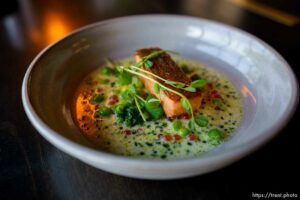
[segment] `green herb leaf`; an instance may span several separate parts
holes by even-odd
[[[147,101],[148,103],[155,102],[160,102],[160,100],[155,98],[152,98]]]
[[[213,102],[213,104],[220,107],[221,109],[224,105],[224,104],[222,100],[220,99],[214,99]]]
[[[184,91],[195,92],[196,92],[196,88],[194,88],[190,86],[182,89],[186,90]]]
[[[131,95],[133,95],[137,94],[137,87],[133,84],[132,83],[129,87],[129,91]]]
[[[176,53],[168,50],[160,50],[158,51],[153,51],[148,55],[142,58],[142,59],[139,63],[138,62],[136,66],[139,68],[143,65],[148,68],[151,68],[153,66],[153,62],[149,60],[156,57],[160,55],[161,54],[168,52],[174,53]]]
[[[183,137],[186,137],[190,132],[190,130],[186,128],[180,128],[179,131],[179,135]]]
[[[146,60],[147,60],[157,57],[159,55],[167,52],[167,50],[160,50],[158,51],[153,51],[148,55],[145,57],[143,58]]]
[[[120,93],[120,95],[121,99],[125,100],[129,98],[130,97],[130,93],[128,89],[124,89],[126,90],[122,90]]]
[[[104,75],[109,75],[110,73],[110,68],[106,67],[104,67],[101,69],[101,73]]]
[[[132,80],[132,76],[131,74],[127,72],[122,70],[123,71],[119,71],[121,72],[119,73],[117,78],[118,78],[117,80],[118,84],[122,85],[126,85],[130,84]]]
[[[149,113],[145,111],[143,113],[144,117],[146,120],[146,121],[150,119],[151,117]]]
[[[130,127],[134,126],[135,125],[140,124],[144,121],[139,113],[139,111],[134,102],[135,101],[127,101],[115,106],[113,110],[116,116],[116,119],[117,123],[123,123],[125,126]]]
[[[134,97],[136,105],[141,116],[144,122],[147,121],[147,116],[145,115],[144,114],[141,108],[141,106],[138,99],[135,97]]]
[[[112,114],[112,110],[110,108],[106,107],[102,107],[100,108],[96,111],[94,116],[97,118],[98,117],[107,117],[111,115]]]
[[[192,112],[187,98],[186,97],[182,97],[180,100],[180,102],[183,107],[187,112],[187,113],[191,114],[191,112]]]
[[[145,60],[143,63],[145,67],[150,68],[153,66],[153,62],[152,62],[149,60]]]
[[[152,99],[148,99],[145,104],[145,108],[146,110],[151,116],[154,120],[160,119],[163,116],[164,112],[161,105],[159,100],[155,98],[150,98]]]
[[[157,94],[159,94],[160,90],[160,88],[159,84],[155,83],[153,87],[154,92]]]
[[[222,135],[220,130],[216,129],[212,129],[208,132],[208,136],[211,140],[220,141],[222,139]]]
[[[206,127],[208,124],[208,118],[206,116],[199,114],[195,116],[195,121],[198,126],[202,127]]]
[[[173,122],[172,125],[173,129],[176,131],[178,131],[182,126],[182,122],[178,120],[177,120]]]
[[[150,101],[151,99],[156,100],[158,100],[156,97],[151,94],[149,94],[146,99],[146,101]]]
[[[93,104],[97,104],[101,103],[104,99],[104,95],[102,94],[97,94],[92,97],[92,102]]]
[[[119,104],[113,108],[113,110],[117,115],[117,113],[121,113],[124,109],[126,105],[125,103],[120,103],[122,104]]]
[[[134,66],[138,68],[140,68],[143,64],[143,62],[141,61],[137,63],[134,65]]]
[[[173,87],[177,88],[181,88],[185,87],[185,84],[181,82],[175,81],[166,80],[165,83],[166,83],[173,86]]]
[[[101,73],[104,75],[108,75],[106,76],[111,75],[115,72],[114,71],[112,68],[108,67],[104,67],[101,69]]]
[[[187,112],[187,113],[191,114],[191,116],[194,122],[194,117],[192,107],[188,99],[181,93],[180,92],[166,86],[160,83],[156,80],[153,78],[146,75],[143,73],[137,72],[139,71],[143,71],[143,69],[138,68],[134,66],[131,67],[135,69],[138,71],[122,66],[119,67],[123,70],[142,77],[154,83],[154,89],[153,89],[157,94],[161,89],[169,91],[181,97],[180,101],[183,107]],[[145,74],[149,74],[155,77],[164,81],[168,81],[152,73],[147,71],[147,73]]]
[[[188,126],[191,131],[196,132],[196,128],[194,119],[192,119],[188,122]]]
[[[200,88],[204,87],[207,83],[207,80],[203,79],[201,79],[193,81],[190,85],[190,87],[196,88]]]
[[[132,79],[132,83],[138,88],[142,88],[143,86],[143,82],[141,80],[134,76]]]

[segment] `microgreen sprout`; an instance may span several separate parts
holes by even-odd
[[[181,97],[181,101],[180,99],[181,104],[186,111],[190,114],[191,114],[191,118],[193,123],[195,123],[194,118],[193,110],[191,105],[187,97],[185,96],[181,93],[175,90],[168,87],[156,80],[151,77],[144,74],[131,69],[129,67],[119,66],[121,69],[135,75],[142,77],[150,81],[151,81],[156,84],[161,88],[168,91],[173,93]],[[132,67],[131,65],[130,67]],[[151,73],[150,71],[149,73]]]

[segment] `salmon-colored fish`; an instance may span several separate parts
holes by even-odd
[[[180,68],[172,59],[171,56],[166,53],[163,53],[154,58],[150,59],[153,64],[151,68],[149,68],[142,66],[144,70],[147,70],[167,80],[174,81],[182,82],[188,86],[191,82],[191,80]],[[187,113],[183,107],[180,102],[181,97],[178,95],[166,90],[160,91],[158,95],[154,91],[154,87],[155,83],[147,79],[140,77],[143,82],[145,87],[151,94],[155,96],[160,100],[167,117],[174,117],[182,115]],[[193,111],[197,110],[200,107],[202,99],[201,90],[199,89],[195,92],[189,92],[181,89],[175,88],[167,84],[164,84],[165,86],[177,91],[178,91],[188,98],[188,99],[191,104]],[[145,48],[141,49],[138,49],[135,54],[135,62],[141,62],[142,58],[148,55],[152,52],[162,50],[159,48]],[[161,83],[163,82],[154,77],[150,77],[155,79]]]

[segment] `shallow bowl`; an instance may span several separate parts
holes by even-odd
[[[145,15],[119,18],[96,23],[79,29],[52,45],[43,50],[31,63],[24,78],[22,89],[22,99],[25,111],[32,124],[44,138],[59,149],[92,166],[113,173],[131,177],[151,179],[171,179],[198,175],[218,169],[236,161],[254,150],[272,138],[289,121],[298,101],[298,85],[292,70],[284,59],[272,48],[257,38],[236,28],[204,19],[180,16],[160,15]],[[201,155],[189,158],[170,160],[155,160],[126,157],[112,154],[98,150],[83,137],[72,119],[72,100],[75,88],[86,74],[100,65],[106,57],[114,58],[123,58],[131,56],[137,48],[156,46],[178,52],[184,57],[202,62],[216,69],[229,78],[240,92],[244,109],[244,115],[240,126],[234,136],[214,150]]]

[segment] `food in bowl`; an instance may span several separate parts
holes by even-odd
[[[186,59],[174,54],[174,59],[169,55],[175,52],[155,48],[143,48],[135,51],[135,61],[131,58],[119,60],[108,60],[103,66],[87,75],[79,85],[76,92],[73,112],[74,118],[83,135],[102,150],[116,154],[128,156],[158,159],[170,159],[196,156],[213,149],[221,144],[233,135],[240,123],[243,115],[243,110],[239,92],[225,76],[209,67],[198,62]]]
[[[267,44],[251,35],[240,30],[229,26],[204,19],[182,16],[156,15],[148,15],[146,16],[132,16],[109,20],[84,27],[44,50],[36,57],[30,65],[24,77],[22,88],[22,99],[25,111],[32,124],[45,139],[62,151],[92,166],[112,173],[136,178],[157,179],[170,179],[186,177],[202,174],[216,170],[228,165],[244,157],[260,147],[272,138],[286,125],[296,109],[299,94],[297,81],[289,65],[278,53]],[[129,57],[139,47],[159,46],[179,52],[183,58],[172,54],[178,65],[188,57],[187,63],[194,63],[194,59],[207,65],[195,64],[210,71],[214,69],[222,74],[233,83],[241,96],[243,117],[237,129],[228,137],[221,141],[221,145],[214,149],[200,155],[191,157],[187,156],[182,159],[151,159],[143,158],[147,155],[133,157],[119,155],[98,149],[82,135],[74,120],[75,112],[71,112],[74,107],[74,96],[75,90],[81,83],[85,75],[99,67],[105,57],[110,57],[116,59]],[[111,79],[115,76],[102,76],[106,79]],[[207,115],[209,123],[215,123]],[[138,31],[131,31],[137,27],[140,27]],[[222,93],[222,99],[227,96]],[[220,126],[218,129],[224,134]],[[204,141],[200,133],[199,138]]]

